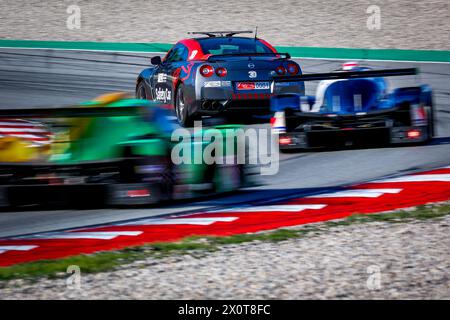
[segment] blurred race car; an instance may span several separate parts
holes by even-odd
[[[256,36],[252,38],[234,35],[244,33],[253,33],[249,31],[223,31],[221,32],[192,32],[198,37],[181,40],[171,48],[163,59],[158,56],[152,57],[151,62],[154,66],[143,70],[137,78],[136,89],[136,97],[142,99],[148,99],[173,105],[179,123],[183,126],[191,126],[194,120],[203,115],[213,115],[237,112],[240,116],[245,111],[249,114],[269,114],[271,90],[270,81],[273,74],[286,75],[301,75],[301,69],[298,64],[290,59],[290,55],[286,53],[278,53],[270,44]],[[275,93],[281,92],[304,93],[304,86],[302,82],[295,83],[291,81],[276,88]]]
[[[432,89],[427,85],[412,87],[397,88],[390,92],[385,77],[415,75],[418,71],[413,68],[406,69],[374,70],[365,67],[361,67],[356,63],[345,63],[342,68],[333,73],[311,74],[304,74],[300,76],[284,76],[274,77],[274,83],[321,80],[317,88],[315,96],[304,96],[296,94],[280,94],[271,98],[271,108],[274,114],[271,122],[273,132],[279,135],[279,142],[280,150],[313,148],[320,147],[334,147],[388,143],[395,144],[409,144],[429,141],[434,135]]]
[[[101,199],[108,205],[140,205],[154,203],[164,199],[185,198],[207,193],[231,191],[240,187],[245,179],[245,167],[239,163],[226,164],[189,161],[176,165],[171,157],[176,142],[172,142],[171,135],[179,126],[169,110],[162,104],[148,101],[128,98],[123,93],[105,95],[95,100],[71,107],[40,109],[13,109],[0,111],[0,207],[48,203],[82,203],[89,198]],[[207,139],[183,139],[180,143],[195,156],[195,151],[202,153],[210,143]],[[233,141],[235,149],[224,148],[228,137],[225,133],[217,148],[223,148],[222,157],[234,157],[238,149],[237,141]],[[236,130],[238,126],[229,125],[199,130],[196,134],[201,138],[210,131]]]

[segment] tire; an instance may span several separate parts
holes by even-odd
[[[188,106],[185,101],[184,95],[185,89],[183,84],[180,84],[177,88],[176,92],[175,101],[175,110],[176,116],[180,125],[184,127],[192,127],[193,125],[193,117],[189,115],[188,108]]]
[[[145,85],[143,80],[141,80],[138,85],[136,89],[136,98],[138,99],[142,99],[147,100],[148,98],[148,96],[146,90]]]

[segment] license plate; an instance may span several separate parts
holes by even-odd
[[[237,85],[237,90],[266,90],[270,88],[270,86],[269,82],[238,82]]]

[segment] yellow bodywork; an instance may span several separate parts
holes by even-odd
[[[47,145],[38,146],[27,140],[16,137],[8,136],[0,138],[0,162],[24,162],[33,161],[41,159],[48,157],[49,153],[49,146]]]
[[[66,125],[68,129],[57,132],[53,132],[54,136],[51,142],[42,145],[36,144],[29,140],[14,136],[7,136],[0,137],[0,162],[26,162],[40,160],[47,160],[52,155],[59,155],[67,152],[72,142],[80,139],[86,131],[92,122],[92,118],[80,117],[82,118],[58,119],[54,119],[57,123]],[[82,108],[105,106],[108,104],[130,97],[129,94],[120,92],[106,94],[98,97],[87,104],[79,106]]]

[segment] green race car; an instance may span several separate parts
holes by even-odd
[[[205,161],[203,155],[208,149],[213,157],[237,160],[237,150],[244,146],[229,133],[241,127],[232,125],[218,126],[198,130],[192,134],[184,128],[183,135],[191,134],[178,141],[173,139],[175,130],[179,129],[175,118],[165,106],[159,103],[128,98],[121,94],[111,94],[73,107],[38,109],[20,109],[4,110],[0,112],[0,206],[5,207],[20,205],[72,201],[79,204],[88,197],[102,200],[105,204],[114,206],[151,204],[164,200],[194,197],[198,195],[237,190],[246,181],[246,167],[236,161]],[[203,139],[211,134],[224,133],[219,141]],[[216,148],[211,148],[212,141],[216,143]]]

